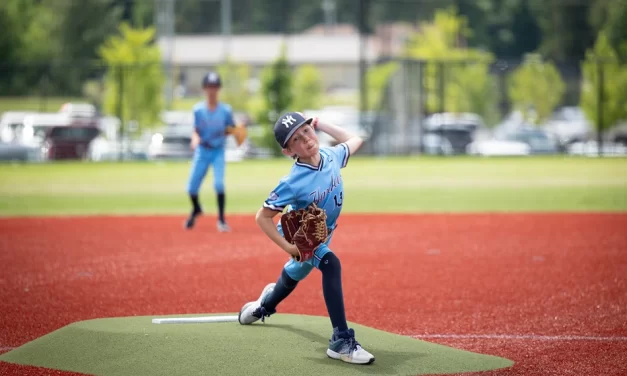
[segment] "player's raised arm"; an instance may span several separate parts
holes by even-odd
[[[344,143],[348,146],[349,150],[349,154],[353,154],[361,147],[363,143],[363,139],[357,135],[329,122],[324,121],[320,119],[314,119],[314,122],[317,122],[314,127],[321,131],[326,133],[337,140],[340,143]]]

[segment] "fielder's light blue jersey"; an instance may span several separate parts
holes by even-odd
[[[215,148],[224,148],[226,137],[225,132],[227,127],[234,126],[234,123],[231,106],[223,103],[218,103],[217,107],[212,112],[207,106],[206,102],[200,102],[195,105],[193,109],[194,117],[194,126],[201,140],[201,144],[206,147]]]
[[[327,215],[327,225],[331,230],[335,229],[337,220],[341,212],[344,199],[343,184],[340,169],[346,167],[350,155],[348,147],[344,142],[333,147],[322,148],[320,152],[321,158],[318,166],[313,166],[297,161],[294,164],[289,174],[282,178],[277,186],[269,195],[263,206],[272,210],[281,212],[285,209],[294,210],[305,208],[313,202],[319,207],[325,210]]]

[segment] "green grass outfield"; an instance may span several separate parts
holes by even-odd
[[[540,211],[627,211],[627,158],[534,157],[530,158],[476,158],[466,157],[432,158],[423,157],[383,158],[353,156],[343,173],[345,188],[345,212],[469,212]],[[186,193],[186,184],[191,162],[66,163],[36,164],[0,164],[0,216],[98,214],[186,214],[190,206]],[[283,158],[275,160],[252,160],[226,165],[227,210],[232,213],[255,213],[281,177],[289,171],[292,161]],[[212,186],[213,178],[210,171],[201,190],[201,199],[208,214],[215,210],[215,198]]]

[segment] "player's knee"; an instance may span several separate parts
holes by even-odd
[[[320,270],[324,273],[328,272],[335,273],[341,273],[341,263],[338,257],[332,252],[327,252],[320,262]]]
[[[224,184],[220,182],[214,184],[214,188],[216,192],[217,193],[219,194],[224,193],[225,189]]]
[[[285,288],[290,289],[291,289],[295,288],[298,283],[298,281],[290,277],[285,269],[282,270],[281,278],[281,282]]]

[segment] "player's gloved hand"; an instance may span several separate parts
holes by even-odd
[[[291,244],[297,246],[298,254],[297,258],[293,253],[288,251],[298,262],[304,262],[312,258],[316,249],[328,239],[328,229],[326,223],[326,212],[312,203],[307,209],[301,209],[288,212],[281,216],[281,223],[285,239]]]
[[[247,136],[247,132],[246,128],[242,125],[237,125],[233,127],[228,127],[226,130],[226,134],[229,135],[233,135],[236,141],[237,145],[237,146],[241,146],[245,140]]]
[[[304,209],[300,209],[296,210],[292,210],[285,213],[280,217],[280,221],[283,232],[284,237],[288,243],[293,244],[293,239],[295,234],[301,226],[301,220],[303,216],[306,212]]]

